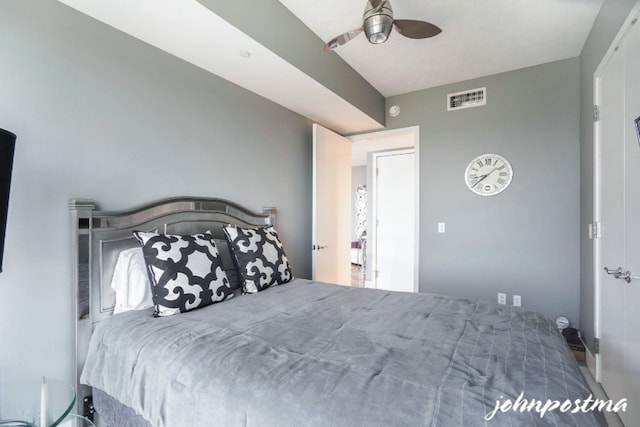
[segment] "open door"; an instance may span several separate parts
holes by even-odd
[[[313,197],[312,240],[312,276],[313,280],[344,285],[351,285],[350,258],[351,220],[351,141],[321,126],[313,124]]]

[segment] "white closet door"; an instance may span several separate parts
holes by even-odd
[[[626,283],[605,272],[604,268],[615,270],[623,267],[625,238],[624,221],[624,103],[624,55],[618,52],[611,59],[600,80],[600,149],[598,155],[601,167],[600,171],[600,199],[598,203],[599,220],[602,225],[601,237],[598,241],[600,260],[599,267],[601,295],[600,301],[602,317],[600,337],[601,381],[611,399],[619,400],[625,397],[625,352],[622,344],[625,340],[625,289]]]
[[[640,299],[640,143],[634,120],[640,116],[640,25],[630,25],[625,36],[615,43],[617,47],[604,67],[598,80],[597,100],[600,105],[600,120],[597,125],[596,166],[599,188],[596,194],[596,218],[602,223],[601,238],[596,239],[596,252],[599,280],[598,290],[600,306],[598,320],[600,340],[600,380],[607,394],[613,401],[628,400],[627,411],[617,413],[626,425],[635,425],[640,418],[640,331],[640,311],[637,304]],[[620,268],[619,278],[604,271],[605,267],[614,270]],[[640,10],[640,1],[634,10]]]
[[[626,362],[625,366],[626,384],[626,396],[630,402],[626,413],[622,415],[623,421],[628,425],[640,422],[640,276],[640,141],[635,126],[635,121],[640,115],[640,25],[636,24],[628,35],[624,42],[625,68],[625,110],[624,121],[625,143],[625,262],[624,269],[632,274],[633,279],[626,286],[625,306],[626,322]]]

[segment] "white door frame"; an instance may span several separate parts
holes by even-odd
[[[602,76],[613,55],[618,49],[618,47],[634,24],[633,22],[640,14],[640,0],[638,0],[602,59],[594,74],[593,87],[594,98],[593,106],[601,105],[602,94],[601,85]],[[601,135],[600,122],[594,120],[593,131],[593,142],[594,194],[593,217],[595,223],[601,223],[602,178],[600,153],[603,143]],[[601,338],[603,317],[601,299],[601,294],[603,287],[600,275],[601,250],[597,236],[593,236],[593,264],[594,286],[594,338]],[[601,375],[602,363],[599,354],[592,355],[587,350],[588,356],[586,362],[596,381],[601,382]]]
[[[419,144],[420,138],[418,125],[409,127],[383,131],[374,132],[363,134],[355,135],[348,137],[354,142],[360,140],[365,140],[373,137],[377,139],[391,138],[400,135],[411,135],[413,142],[413,150],[415,154],[415,222],[414,227],[416,238],[414,248],[414,291],[419,292],[419,270],[420,248],[420,223],[419,218],[420,208],[420,170],[419,166],[420,155]],[[370,235],[373,224],[370,224],[367,231],[367,237],[375,239],[375,232],[372,237]],[[371,253],[370,260],[376,260],[375,253]],[[375,244],[371,244],[369,239],[366,245],[375,248]],[[372,218],[375,218],[375,212],[372,211]],[[376,266],[372,264],[372,272]],[[371,209],[375,210],[374,205]],[[372,182],[375,184],[375,178]]]

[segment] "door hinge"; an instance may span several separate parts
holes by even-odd
[[[601,223],[598,221],[594,221],[592,225],[592,235],[594,239],[597,239],[602,237],[601,228],[602,230]]]
[[[600,352],[600,342],[599,338],[594,338],[594,354],[599,354]]]
[[[594,122],[598,122],[600,118],[600,112],[599,107],[598,105],[594,105],[593,108],[593,118]]]

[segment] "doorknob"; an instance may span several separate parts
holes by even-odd
[[[615,278],[618,278],[618,275],[622,274],[622,267],[619,267],[615,270],[609,269],[609,268],[605,266],[604,269],[605,272],[610,275],[614,275]]]
[[[624,272],[622,271],[622,267],[620,267],[616,270],[612,270],[606,267],[604,267],[604,269],[606,273],[614,276],[614,278],[618,279],[622,279],[626,281],[628,283],[630,283],[632,279],[632,273],[628,270]]]
[[[631,276],[631,272],[627,270],[627,271],[617,276],[616,278],[625,280],[628,283],[630,283],[632,278]]]

